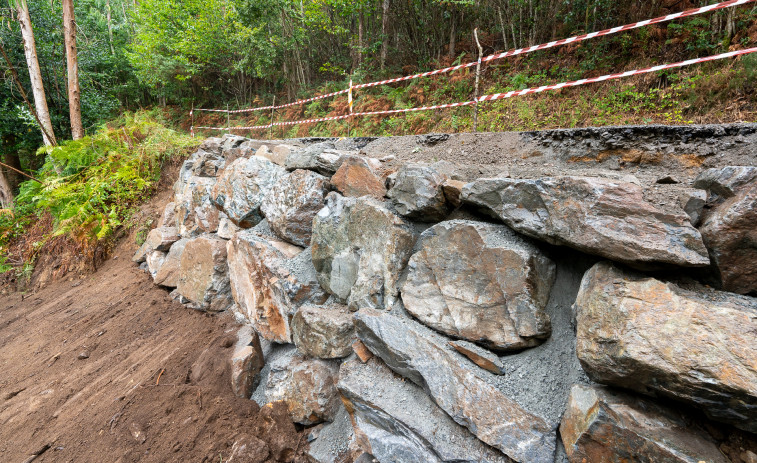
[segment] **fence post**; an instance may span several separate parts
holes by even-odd
[[[192,100],[192,104],[190,112],[190,117],[191,121],[190,132],[193,139],[195,137],[194,128],[194,119],[193,115],[194,109],[194,103]]]
[[[348,124],[348,130],[347,137],[349,138],[351,134],[351,129],[353,109],[353,82],[352,77],[350,77],[348,95],[348,107],[349,111]]]
[[[227,103],[227,111],[226,109],[227,117],[227,134],[230,134],[230,115],[229,106]]]
[[[269,133],[269,140],[272,140],[272,134],[274,121],[275,101],[276,97],[274,93],[273,99],[273,103],[272,104],[270,120]]]
[[[474,36],[478,49],[479,54],[476,69],[475,92],[475,96],[473,128],[473,132],[477,132],[477,125],[479,97],[479,89],[480,71],[482,60],[482,48],[478,38],[477,31],[477,27],[474,30]]]

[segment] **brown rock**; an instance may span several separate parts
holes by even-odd
[[[168,251],[172,244],[179,240],[178,230],[174,227],[159,227],[150,231],[146,237],[145,241],[132,258],[132,261],[139,263],[144,262],[147,258],[148,255],[154,251],[159,251],[164,252]]]
[[[472,341],[496,350],[517,350],[538,345],[551,334],[551,324],[545,309],[555,276],[555,265],[534,246],[503,225],[461,220],[453,220],[440,223],[426,230],[420,237],[416,252],[409,261],[407,278],[402,288],[401,296],[406,309],[423,323],[448,335]]]
[[[355,353],[360,360],[365,363],[371,359],[373,355],[363,343],[358,339],[352,343],[352,348]]]
[[[560,432],[570,463],[590,462],[595,463],[634,462],[645,463],[698,463],[704,461],[711,463],[728,463],[711,438],[697,428],[687,425],[690,419],[678,412],[658,405],[650,401],[636,398],[625,394],[615,393],[603,388],[593,388],[576,384],[571,391],[566,412],[563,416]]]
[[[344,161],[331,179],[331,181],[335,188],[345,196],[352,197],[359,197],[369,195],[381,200],[386,194],[386,189],[383,182],[374,172],[365,160],[357,157],[350,157]]]
[[[180,268],[181,258],[188,239],[183,238],[173,244],[167,254],[163,263],[157,272],[154,277],[154,283],[166,287],[173,288],[177,287],[180,275]]]
[[[448,343],[456,350],[480,367],[496,375],[504,375],[506,372],[502,363],[496,355],[472,343],[464,341],[452,341]]]
[[[235,308],[243,318],[249,321],[264,338],[270,341],[292,343],[290,325],[290,320],[300,306],[306,303],[322,303],[327,297],[318,284],[310,259],[310,253],[288,243],[260,235],[253,230],[247,230],[236,234],[228,243],[228,261],[231,284],[231,291],[237,304]]]
[[[731,196],[706,214],[700,229],[704,241],[709,251],[714,266],[717,270],[724,290],[742,294],[757,293],[757,182],[739,187]]]
[[[454,208],[459,207],[462,203],[461,197],[463,186],[464,188],[465,183],[459,180],[455,180],[447,179],[442,184],[442,189],[445,197],[448,203]]]
[[[265,364],[264,355],[258,334],[249,326],[242,326],[237,333],[237,340],[230,360],[231,370],[231,388],[238,397],[249,399],[259,380],[258,376]]]
[[[177,292],[189,301],[194,308],[211,311],[220,311],[225,310],[234,303],[231,296],[226,255],[226,241],[211,235],[194,238],[186,243],[180,262],[180,275],[177,286]]]
[[[604,262],[595,265],[584,276],[575,305],[577,324],[577,354],[583,368],[594,381],[636,390],[643,393],[664,395],[699,407],[712,419],[723,421],[750,432],[757,432],[757,342],[757,299],[701,288],[695,291],[618,269],[611,264]]]

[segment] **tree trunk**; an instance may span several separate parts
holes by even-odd
[[[109,37],[109,42],[112,56],[115,52],[113,43],[112,20],[110,0],[106,0],[106,17],[108,29]]]
[[[18,0],[16,6],[17,13],[23,40],[24,48],[37,115],[44,128],[42,131],[44,143],[49,146],[57,143],[55,139],[46,99],[41,73],[37,56],[36,46],[30,17],[28,7],[26,0]]]
[[[454,13],[454,9],[450,11],[451,24],[449,38],[448,53],[448,57],[451,61],[455,59],[456,37],[456,25]]]
[[[78,65],[76,39],[76,25],[75,21],[73,0],[63,0],[63,17],[67,64],[69,109],[72,134],[72,138],[76,140],[80,139],[84,136],[84,132],[82,124],[80,104],[80,91],[78,73]]]
[[[382,39],[382,43],[380,59],[380,65],[382,71],[385,67],[388,49],[388,20],[389,12],[390,0],[382,0],[382,22],[381,27]]]
[[[359,14],[358,35],[358,47],[357,54],[358,66],[362,65],[363,54],[364,44],[364,17],[363,12],[361,7]]]
[[[5,208],[11,208],[13,203],[13,192],[11,187],[2,168],[0,168],[0,207]]]

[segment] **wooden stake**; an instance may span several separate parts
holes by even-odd
[[[275,93],[273,97],[273,102],[272,104],[270,120],[269,135],[269,140],[273,139],[272,131],[273,133],[273,128],[275,113],[275,106],[276,98]]]
[[[474,30],[474,37],[479,51],[479,55],[476,67],[475,94],[474,115],[473,128],[473,132],[477,132],[477,126],[479,89],[480,71],[482,61],[482,57],[483,51],[477,35],[477,27]]]

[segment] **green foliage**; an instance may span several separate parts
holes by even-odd
[[[68,235],[85,245],[108,239],[118,227],[126,223],[141,202],[146,199],[159,179],[163,162],[170,157],[184,154],[187,148],[196,144],[196,140],[165,127],[160,118],[155,112],[128,113],[99,129],[92,135],[77,141],[64,142],[58,147],[41,149],[46,155],[46,162],[37,175],[43,183],[31,181],[22,182],[12,217],[0,219],[0,245],[22,232],[30,221],[48,211],[54,220],[51,236]]]

